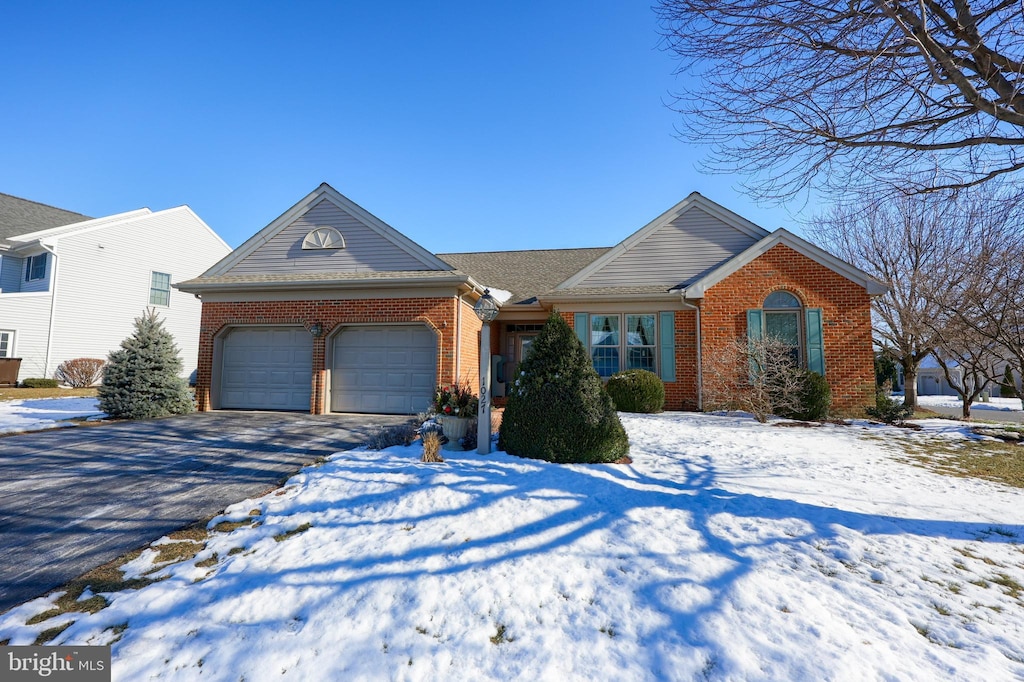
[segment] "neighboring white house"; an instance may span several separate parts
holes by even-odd
[[[145,208],[97,219],[0,193],[0,357],[22,357],[19,378],[51,377],[62,361],[79,357],[104,358],[133,332],[133,321],[149,307],[154,308],[181,350],[185,375],[191,375],[197,364],[201,301],[171,287],[171,282],[194,278],[232,251],[187,205],[156,212]]]

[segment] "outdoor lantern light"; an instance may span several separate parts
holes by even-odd
[[[313,337],[319,337],[322,333],[322,326],[320,322],[315,322],[310,326],[309,331]]]
[[[489,289],[485,289],[484,293],[474,306],[474,312],[483,323],[481,332],[480,367],[480,384],[478,422],[477,426],[478,454],[490,454],[491,431],[489,390],[490,386],[490,367],[491,363],[490,348],[490,323],[498,316],[498,305],[490,294]]]
[[[493,321],[498,316],[498,307],[494,298],[489,294],[489,289],[485,289],[484,293],[474,306],[474,312],[481,321],[487,324]]]

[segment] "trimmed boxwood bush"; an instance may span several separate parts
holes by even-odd
[[[606,385],[606,389],[618,411],[637,413],[657,413],[663,410],[665,399],[665,391],[664,384],[660,378],[652,372],[640,369],[635,369],[619,372],[611,376]]]
[[[22,387],[27,388],[55,388],[59,385],[57,379],[43,378],[28,378],[22,381]]]
[[[787,410],[781,416],[788,418],[809,421],[823,420],[827,418],[830,410],[832,399],[830,386],[824,376],[812,371],[803,369],[794,370],[798,374],[799,386],[797,400],[799,407],[793,410]]]
[[[509,378],[508,398],[499,434],[499,447],[510,454],[561,463],[613,462],[625,456],[629,448],[628,439],[609,397],[582,344],[565,321],[557,313],[553,313],[532,344],[530,354],[519,366],[517,376]]]

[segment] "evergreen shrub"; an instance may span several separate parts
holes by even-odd
[[[21,382],[22,387],[27,388],[58,388],[58,382],[56,379],[44,378],[27,378]]]
[[[499,448],[513,455],[562,463],[588,463],[617,461],[628,453],[629,443],[613,404],[592,364],[587,352],[568,324],[557,313],[553,313],[532,343],[530,354],[519,366],[517,376],[509,377],[507,401],[499,434]]]
[[[814,421],[826,419],[830,410],[832,399],[830,386],[824,376],[812,371],[803,369],[795,369],[797,384],[796,407],[785,411],[781,416],[807,421]]]
[[[654,373],[646,370],[634,369],[619,372],[611,376],[606,385],[606,389],[612,400],[616,409],[623,412],[638,413],[655,413],[663,411],[665,400],[665,387],[661,379]]]
[[[134,334],[121,342],[120,349],[110,352],[102,383],[98,390],[99,408],[113,418],[142,419],[187,413],[194,410],[194,400],[186,379],[181,377],[182,362],[172,336],[152,309],[148,309],[142,316],[136,319]]]
[[[913,413],[913,407],[905,404],[890,397],[889,392],[888,382],[876,391],[876,406],[866,408],[866,414],[887,424],[902,425]]]

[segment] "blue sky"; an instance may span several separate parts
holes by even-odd
[[[677,115],[665,105],[680,85],[672,57],[658,48],[657,22],[648,0],[497,3],[451,1],[432,3],[390,2],[5,2],[0,21],[0,130],[0,191],[99,217],[144,206],[157,210],[187,203],[232,246],[238,245],[324,181],[427,248],[437,252],[613,245],[695,190],[769,229],[795,225],[786,207],[757,206],[737,187],[741,178],[701,174],[695,164],[707,151],[676,138]]]

